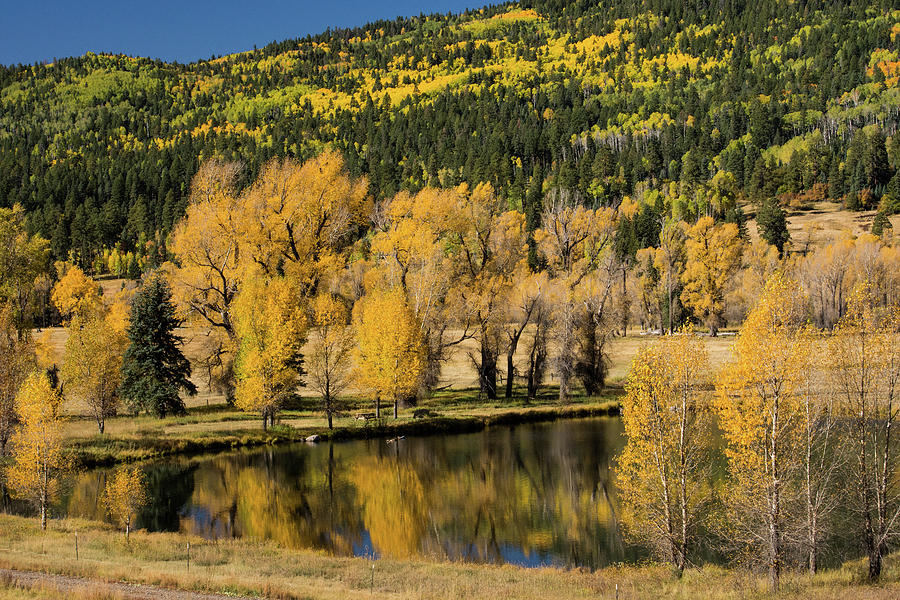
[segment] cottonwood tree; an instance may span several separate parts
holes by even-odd
[[[303,371],[303,359],[302,350],[307,328],[306,318],[296,289],[283,277],[268,278],[261,272],[246,280],[234,306],[235,327],[238,340],[238,352],[235,364],[236,384],[235,397],[237,406],[246,411],[260,411],[264,428],[274,424],[277,412],[300,384]]]
[[[550,290],[549,278],[545,272],[532,273],[524,264],[513,275],[514,280],[505,300],[507,311],[505,327],[507,364],[505,397],[508,399],[512,397],[516,369],[514,360],[521,338],[530,325],[534,332],[534,340],[538,343],[533,343],[529,349],[529,362],[526,371],[526,379],[529,383],[528,388],[528,399],[533,400],[532,387],[536,391],[534,382],[541,350],[541,331],[546,329],[546,319],[542,317],[547,311],[548,297]]]
[[[462,322],[473,324],[473,336],[479,347],[479,355],[470,355],[478,373],[480,391],[490,399],[497,398],[497,363],[503,342],[504,308],[503,303],[512,284],[512,274],[520,263],[524,264],[526,256],[526,237],[524,216],[517,211],[502,212],[493,189],[489,184],[480,184],[471,190],[463,184],[455,190],[460,199],[457,204],[456,218],[452,219],[447,238],[455,252],[459,270],[452,286],[451,297]]]
[[[451,286],[459,271],[458,254],[447,252],[447,239],[452,224],[458,220],[458,206],[461,201],[456,190],[425,188],[414,195],[401,191],[377,209],[374,219],[377,231],[372,240],[371,249],[376,267],[371,274],[377,285],[399,288],[403,291],[419,325],[425,356],[425,370],[423,374],[423,384],[426,389],[432,389],[438,384],[442,363],[446,360],[448,351],[472,336],[472,324],[465,319],[471,318],[469,311],[461,311],[449,301]],[[452,322],[459,329],[454,332],[448,331]]]
[[[590,209],[574,204],[562,194],[558,193],[549,198],[542,219],[542,229],[535,233],[539,248],[546,259],[558,290],[556,297],[554,338],[557,346],[556,369],[560,383],[559,401],[568,402],[571,391],[571,378],[575,375],[577,332],[580,318],[589,332],[605,326],[611,290],[617,272],[615,255],[611,244],[615,229],[615,211],[609,208]],[[597,347],[591,347],[591,355],[596,355]],[[593,340],[604,340],[604,336],[596,336]]]
[[[173,262],[166,266],[174,297],[186,318],[195,318],[211,327],[220,328],[233,338],[234,332],[230,309],[238,290],[240,278],[240,253],[239,224],[244,214],[236,193],[240,164],[217,161],[208,161],[203,163],[192,181],[190,199],[183,218],[177,223],[172,233],[171,250]]]
[[[360,300],[354,308],[354,330],[356,342],[355,362],[357,369],[357,379],[362,387],[375,394],[376,417],[380,418],[382,398],[393,402],[394,418],[398,417],[399,400],[415,395],[421,383],[425,367],[424,351],[419,324],[401,289],[387,290],[375,289]]]
[[[54,286],[51,293],[51,300],[66,323],[76,317],[92,318],[103,310],[103,301],[100,294],[100,287],[98,283],[84,273],[79,267],[57,262],[57,271],[63,271],[59,280]]]
[[[314,327],[310,333],[310,342],[306,357],[310,386],[318,392],[322,399],[329,429],[333,427],[333,416],[336,410],[336,401],[351,382],[351,359],[354,342],[352,331],[348,323],[348,311],[343,301],[329,294],[324,294],[316,297],[312,304],[312,316]]]
[[[710,480],[711,442],[710,415],[703,404],[702,393],[709,367],[705,345],[690,330],[678,334],[666,336],[639,351],[632,364],[627,381],[622,414],[627,443],[619,457],[618,482],[627,532],[633,537],[648,543],[660,557],[672,564],[680,576],[698,546],[699,528],[712,495]]]
[[[146,477],[142,469],[138,467],[124,467],[117,470],[107,483],[102,498],[102,502],[108,514],[123,527],[126,540],[129,539],[132,523],[138,513],[148,502]]]
[[[681,311],[676,311],[675,302],[680,297],[681,279],[686,261],[686,251],[685,247],[686,233],[686,227],[683,221],[668,218],[663,224],[660,234],[660,246],[655,250],[654,263],[660,277],[660,287],[665,290],[667,299],[666,306],[667,319],[666,328],[671,334],[674,330],[676,318]]]
[[[31,306],[35,299],[35,289],[40,277],[48,272],[50,256],[49,242],[38,235],[29,235],[26,225],[25,211],[21,205],[16,204],[11,208],[0,208],[0,284],[0,303],[13,306],[13,320],[21,338],[27,337],[31,324]]]
[[[867,282],[862,281],[854,290],[848,303],[847,311],[836,326],[828,347],[832,374],[831,383],[835,386],[844,412],[851,421],[852,451],[852,477],[849,482],[853,490],[852,502],[854,511],[861,522],[862,540],[868,559],[868,573],[870,580],[877,581],[882,573],[884,557],[891,542],[900,530],[900,491],[895,475],[900,462],[900,449],[892,432],[897,423],[898,395],[900,391],[900,306],[880,307]]]
[[[36,361],[34,344],[29,336],[20,337],[15,317],[15,309],[11,303],[0,306],[0,456],[6,455],[8,443],[18,421],[16,406],[16,397],[21,386],[28,376],[34,370]]]
[[[300,297],[313,297],[321,279],[327,273],[342,268],[345,262],[345,252],[368,221],[372,211],[367,179],[350,177],[340,153],[328,150],[302,163],[294,159],[273,160],[264,165],[257,179],[240,196],[241,215],[239,233],[246,268],[259,268],[267,275],[283,274],[297,290]]]
[[[743,551],[765,558],[771,589],[777,590],[785,560],[785,536],[790,524],[787,506],[796,495],[796,479],[800,471],[799,458],[802,454],[801,427],[803,375],[810,356],[810,344],[801,330],[804,304],[800,287],[779,272],[770,279],[758,304],[749,314],[734,345],[731,360],[722,368],[717,385],[716,409],[725,440],[729,474],[726,498],[731,537]]]
[[[68,327],[68,337],[65,344],[61,378],[67,393],[82,399],[92,412],[100,434],[104,434],[106,419],[116,414],[120,402],[119,391],[122,380],[122,369],[124,353],[128,346],[127,325],[119,314],[120,308],[101,314],[74,317]]]
[[[688,230],[686,244],[686,261],[682,279],[684,286],[681,296],[682,302],[691,309],[696,317],[707,324],[711,336],[716,336],[724,321],[726,290],[734,274],[739,269],[742,250],[742,244],[737,226],[732,223],[716,224],[711,217],[702,217],[695,225]]]
[[[183,414],[186,410],[180,395],[182,390],[191,395],[196,394],[196,386],[190,381],[191,367],[181,350],[184,340],[174,332],[183,322],[177,317],[169,285],[160,274],[151,274],[145,281],[133,300],[131,314],[127,330],[129,345],[124,354],[120,395],[133,412],[149,411],[161,418],[169,414]]]
[[[7,482],[16,495],[32,502],[40,509],[41,529],[46,529],[48,508],[58,490],[59,477],[70,468],[63,449],[60,410],[63,399],[44,373],[33,373],[27,377],[17,395],[15,403],[21,426],[12,437],[12,462],[7,471]]]

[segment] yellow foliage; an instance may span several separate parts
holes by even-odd
[[[725,307],[725,293],[733,275],[739,269],[742,252],[742,244],[737,226],[731,223],[716,224],[711,217],[702,217],[694,226],[689,229],[686,244],[686,263],[682,278],[684,288],[681,295],[682,301],[686,306],[692,309],[696,317],[705,321],[714,335],[722,324]]]
[[[142,470],[138,467],[123,467],[116,471],[106,486],[102,500],[104,506],[108,514],[124,528],[126,540],[129,536],[133,518],[135,518],[138,512],[147,503],[146,479]]]
[[[633,361],[626,385],[622,416],[627,443],[619,457],[617,481],[621,491],[622,515],[629,534],[650,544],[660,557],[683,570],[688,559],[687,555],[696,549],[695,537],[699,514],[711,495],[708,481],[711,439],[708,412],[703,404],[701,393],[710,366],[704,343],[689,330],[675,335],[664,336],[650,346],[641,349]]]
[[[272,274],[282,269],[287,278],[305,294],[309,290],[314,290],[323,275],[340,267],[343,263],[336,254],[346,248],[356,230],[367,222],[371,209],[367,193],[368,184],[365,178],[353,179],[347,173],[340,153],[327,151],[303,163],[290,159],[268,163],[252,186],[242,195],[240,201],[241,211],[238,231],[243,249],[242,258],[246,268],[262,267],[266,273]]]
[[[16,411],[22,425],[12,437],[12,463],[7,470],[7,481],[16,496],[30,500],[40,508],[42,528],[46,528],[46,514],[48,506],[57,492],[60,474],[68,468],[63,449],[60,412],[62,398],[58,390],[52,387],[47,376],[42,373],[32,373],[24,382],[15,399]]]
[[[84,401],[91,410],[101,434],[104,432],[106,417],[115,416],[119,402],[118,389],[122,379],[122,360],[128,344],[128,339],[121,316],[118,311],[105,316],[75,317],[68,326],[69,334],[65,346],[65,351],[61,375],[67,392]]]
[[[102,303],[99,284],[89,277],[78,266],[70,266],[53,288],[51,298],[54,305],[65,320],[69,320],[76,316],[91,316],[102,310]]]
[[[261,274],[257,273],[245,281],[243,287],[234,304],[235,329],[238,341],[238,354],[235,366],[237,384],[235,392],[237,406],[246,411],[261,411],[264,417],[274,419],[274,415],[299,382],[299,365],[300,351],[305,338],[307,324],[296,290],[285,278],[277,277],[268,280]]]
[[[730,475],[726,499],[730,509],[729,516],[735,534],[745,541],[745,550],[758,554],[762,551],[771,570],[775,585],[783,558],[782,537],[785,533],[784,505],[789,491],[790,475],[800,462],[799,432],[802,421],[802,399],[813,337],[802,325],[804,300],[800,286],[777,272],[767,283],[763,295],[746,320],[734,345],[732,360],[722,368],[717,386],[716,408],[726,443],[725,451]]]
[[[376,289],[361,299],[354,309],[354,326],[357,343],[356,352],[357,378],[362,387],[373,392],[378,400],[383,399],[394,401],[395,407],[400,399],[415,395],[420,385],[424,368],[423,349],[419,325],[401,289],[386,291]]]

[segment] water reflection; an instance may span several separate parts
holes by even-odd
[[[369,555],[402,558],[421,557],[501,563],[600,567],[612,562],[636,560],[640,551],[623,545],[616,526],[616,508],[611,461],[622,444],[620,421],[613,419],[587,419],[498,429],[467,435],[402,439],[394,443],[376,440],[236,452],[201,460],[160,462],[147,467],[153,502],[139,517],[137,525],[153,530],[184,531],[211,538],[247,537],[273,540],[286,547],[323,549],[339,555]],[[69,515],[103,518],[99,498],[107,473],[99,469],[78,477],[63,505]]]

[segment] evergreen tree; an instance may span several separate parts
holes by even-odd
[[[130,344],[124,356],[121,396],[135,413],[143,411],[151,412],[162,418],[169,414],[185,414],[185,405],[178,392],[182,389],[192,395],[196,394],[196,388],[189,378],[191,371],[190,364],[181,351],[182,339],[173,332],[181,325],[181,320],[176,317],[170,289],[166,281],[159,275],[152,275],[134,298],[129,326],[127,331]]]
[[[790,234],[787,227],[786,214],[776,199],[770,197],[764,200],[760,205],[757,216],[757,226],[760,237],[778,249],[780,255],[784,256],[784,248],[786,244],[790,239]]]

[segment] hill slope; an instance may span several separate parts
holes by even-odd
[[[895,135],[900,114],[900,11],[892,0],[833,2],[630,0],[578,1],[536,0],[498,6],[462,15],[408,18],[279,43],[258,50],[185,65],[122,56],[88,55],[51,64],[0,68],[0,204],[22,203],[31,215],[31,227],[50,239],[56,257],[74,256],[88,266],[102,245],[153,253],[186,205],[190,179],[202,159],[217,156],[244,161],[248,181],[270,156],[308,156],[330,143],[343,151],[353,172],[369,174],[373,195],[381,198],[405,188],[489,180],[535,224],[542,197],[551,189],[564,190],[589,203],[614,203],[634,194],[651,206],[659,196],[677,197],[682,214],[701,213],[729,198],[779,197],[795,207],[832,197],[854,208],[876,208],[882,195],[897,204],[900,136]]]

